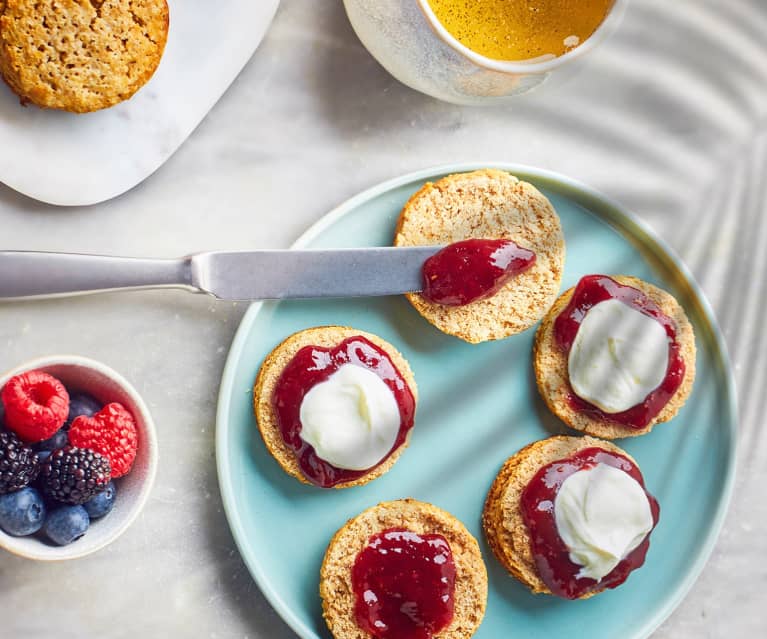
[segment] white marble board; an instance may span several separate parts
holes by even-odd
[[[110,109],[83,115],[20,106],[18,98],[0,82],[0,181],[33,199],[57,205],[85,205],[103,202],[127,191],[157,170],[182,144],[230,85],[260,43],[276,11],[279,0],[230,0],[222,4],[201,0],[168,0],[170,9],[170,28],[167,46],[159,68],[149,83],[130,100]]]

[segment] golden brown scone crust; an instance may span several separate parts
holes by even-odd
[[[471,343],[501,339],[528,329],[540,319],[553,302],[559,292],[565,256],[565,244],[559,218],[548,199],[535,188],[504,171],[487,169],[447,176],[434,183],[427,183],[411,197],[400,214],[394,241],[395,246],[430,245],[447,244],[467,239],[509,239],[536,253],[536,262],[531,269],[515,277],[496,295],[464,306],[450,307],[432,303],[419,294],[407,294],[408,300],[422,316],[440,330]]]
[[[483,527],[488,543],[499,562],[515,577],[535,593],[553,594],[538,575],[532,551],[530,535],[523,519],[520,504],[522,492],[541,468],[553,462],[566,458],[583,449],[597,447],[610,452],[621,454],[636,463],[626,452],[611,443],[590,437],[576,437],[560,435],[532,443],[509,458],[501,468],[487,496],[482,516]],[[587,598],[602,591],[595,591],[581,598]]]
[[[593,418],[587,414],[573,410],[566,398],[570,391],[567,356],[556,345],[553,334],[554,322],[570,301],[574,288],[568,290],[560,296],[546,315],[536,334],[533,359],[536,379],[539,391],[551,411],[570,427],[594,436],[609,439],[639,436],[650,432],[655,425],[672,419],[684,404],[692,391],[695,375],[696,348],[693,328],[681,306],[669,293],[637,278],[629,276],[609,276],[621,284],[631,286],[641,291],[661,308],[664,313],[675,321],[677,326],[677,340],[680,346],[680,352],[685,364],[685,374],[681,385],[660,413],[644,429],[635,429]]]
[[[128,99],[150,79],[159,64],[166,43],[169,23],[169,12],[166,0],[1,0],[0,5],[0,71],[9,87],[25,102],[31,102],[41,107],[84,113],[106,108]]]
[[[450,545],[456,569],[454,618],[450,625],[438,635],[439,639],[466,639],[475,633],[484,616],[487,598],[487,572],[477,542],[460,521],[445,511],[433,505],[411,499],[380,503],[350,520],[333,536],[326,552],[321,569],[320,586],[324,618],[335,639],[370,639],[371,635],[357,626],[354,613],[355,597],[352,587],[351,570],[357,556],[366,545],[370,536],[390,528],[402,527],[419,534],[441,534]]]
[[[265,359],[260,369],[254,385],[254,409],[259,430],[268,450],[286,472],[303,483],[312,484],[303,475],[295,455],[283,440],[271,402],[275,386],[286,365],[290,362],[299,350],[306,346],[334,347],[347,338],[358,336],[362,336],[386,352],[400,374],[407,383],[417,404],[418,396],[416,382],[407,360],[390,344],[379,337],[350,327],[332,326],[323,326],[303,330],[290,336],[275,348]],[[384,462],[368,473],[353,481],[339,483],[334,488],[346,488],[365,484],[387,472],[394,464],[407,446],[412,432],[412,428],[402,445],[397,448]]]

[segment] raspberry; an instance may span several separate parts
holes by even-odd
[[[48,458],[43,462],[40,473],[40,481],[44,493],[47,498],[58,502],[70,504],[81,504],[87,501],[107,487],[110,479],[111,471],[108,459],[97,452],[81,448],[67,446],[52,452]]]
[[[92,417],[80,416],[74,420],[69,431],[69,440],[72,445],[85,448],[89,448],[107,457],[110,461],[112,478],[117,478],[129,473],[135,459],[138,442],[138,436],[135,422],[130,412],[120,404],[115,402],[107,405]]]
[[[28,485],[37,477],[39,470],[39,460],[31,448],[23,444],[14,433],[0,430],[0,494],[4,494],[18,490]]]
[[[5,411],[5,422],[7,427],[18,435],[20,439],[27,443],[32,443],[46,440],[59,430],[68,416],[69,408],[69,396],[64,386],[60,381],[48,374],[41,371],[29,371],[16,376],[9,380],[2,390],[1,396]]]

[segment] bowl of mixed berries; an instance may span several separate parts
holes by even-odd
[[[156,474],[157,446],[153,421],[143,401],[130,383],[112,369],[96,361],[76,356],[53,356],[24,364],[0,377],[0,547],[24,557],[41,560],[57,560],[81,557],[104,547],[118,537],[139,514],[148,497]]]

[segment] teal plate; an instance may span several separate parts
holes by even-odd
[[[523,166],[494,164],[536,185],[548,196],[560,215],[568,247],[563,287],[573,286],[584,273],[632,274],[671,291],[684,306],[694,326],[698,350],[694,393],[672,423],[659,426],[651,434],[619,442],[639,462],[648,487],[661,503],[661,514],[644,567],[632,574],[623,586],[588,600],[571,602],[532,593],[504,572],[488,548],[481,531],[480,516],[486,493],[503,460],[528,443],[568,430],[550,414],[538,394],[530,362],[534,329],[498,342],[470,345],[436,331],[400,297],[253,304],[245,316],[231,348],[220,391],[216,436],[218,472],[225,509],[236,543],[255,581],[284,620],[304,639],[328,637],[318,594],[318,576],[323,554],[332,534],[349,518],[382,501],[410,497],[433,503],[460,518],[480,542],[489,575],[489,596],[486,616],[475,637],[483,639],[511,636],[534,638],[634,639],[648,636],[677,606],[704,566],[722,523],[734,481],[736,424],[733,383],[723,343],[709,306],[683,266],[644,224],[601,195],[562,176]],[[265,355],[289,334],[308,327],[329,324],[347,325],[380,335],[398,347],[412,365],[420,396],[411,444],[390,472],[363,487],[325,491],[299,483],[284,473],[267,452],[259,436],[252,410],[251,387]],[[424,183],[449,173],[480,168],[485,165],[457,165],[423,171],[392,180],[356,196],[315,224],[295,245],[305,248],[390,245],[400,207]]]

